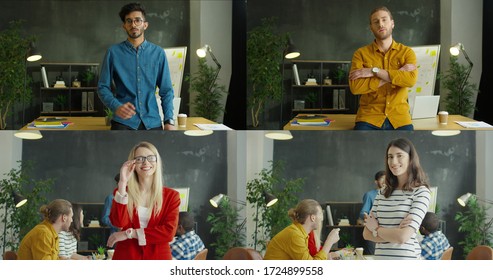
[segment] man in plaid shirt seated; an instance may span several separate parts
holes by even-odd
[[[427,212],[423,220],[419,230],[424,237],[420,244],[422,249],[421,254],[422,258],[428,260],[439,260],[441,257],[444,251],[450,247],[448,240],[442,232],[438,230],[439,224],[439,220],[435,213],[431,212]]]
[[[172,253],[172,258],[175,260],[193,260],[196,254],[205,249],[204,244],[198,235],[194,231],[194,224],[195,224],[193,216],[187,212],[179,212],[179,221],[177,230],[175,238],[170,245]]]

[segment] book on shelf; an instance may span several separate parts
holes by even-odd
[[[309,78],[305,83],[305,85],[318,85],[318,84],[315,78]]]
[[[331,108],[335,109],[338,109],[339,103],[339,89],[334,89],[333,92],[333,107]]]
[[[41,71],[42,77],[43,85],[45,88],[49,88],[49,87],[46,71],[45,67],[41,67]]]
[[[328,224],[330,226],[334,226],[333,218],[332,215],[330,205],[327,205],[326,209]]]
[[[338,108],[341,109],[345,109],[346,107],[345,108],[346,91],[345,89],[339,89],[338,96]]]
[[[293,64],[293,73],[295,84],[295,85],[299,85],[301,84],[300,82],[297,66],[296,64]]]
[[[87,111],[94,111],[94,92],[87,92]]]
[[[88,105],[87,92],[82,92],[81,95],[81,111],[87,111],[88,107]]]

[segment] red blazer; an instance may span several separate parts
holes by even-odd
[[[122,241],[116,243],[115,251],[113,257],[114,260],[124,259],[125,260],[171,260],[172,256],[169,244],[174,238],[177,228],[179,216],[180,197],[178,192],[169,188],[163,187],[163,203],[161,211],[156,218],[153,211],[147,226],[144,230],[145,235],[146,245],[142,246],[138,245],[138,239],[129,239]],[[112,207],[110,213],[110,221],[116,227],[120,227],[123,231],[129,228],[137,229],[141,228],[136,208],[134,209],[133,220],[130,221],[127,209],[127,205],[119,203],[113,200]],[[116,193],[117,189],[113,192]]]

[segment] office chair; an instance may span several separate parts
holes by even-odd
[[[452,258],[453,247],[450,247],[446,250],[445,250],[440,259],[443,260],[451,260]]]
[[[17,260],[17,256],[16,252],[12,251],[6,251],[3,255],[3,260]]]
[[[206,260],[207,255],[208,251],[208,250],[206,247],[205,249],[201,251],[198,253],[197,254],[194,258],[194,260]]]
[[[262,260],[263,258],[261,254],[257,251],[251,248],[241,247],[235,247],[230,249],[226,252],[226,253],[223,258],[223,260]]]
[[[467,254],[466,260],[493,260],[493,250],[491,247],[484,245],[480,245],[475,247]]]

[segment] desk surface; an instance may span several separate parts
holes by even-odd
[[[291,125],[293,119],[282,128],[285,130],[353,130],[355,123],[356,114],[320,114],[333,121],[327,126],[313,126],[295,125]],[[414,129],[417,130],[493,130],[493,128],[466,128],[454,122],[457,121],[473,121],[475,120],[459,115],[450,115],[448,119],[447,125],[439,124],[438,120],[438,116],[434,118],[419,119],[413,120]]]
[[[110,130],[110,126],[105,126],[105,117],[63,117],[66,121],[71,123],[67,127],[62,129],[42,128],[28,128],[27,125],[22,128],[22,130],[63,130],[61,131],[70,130]],[[209,120],[202,117],[187,117],[187,126],[183,127],[177,126],[177,130],[181,131],[192,130],[199,130],[199,128],[194,125],[195,123],[204,124],[215,124],[215,122]],[[43,118],[48,118],[51,116],[43,116]]]

